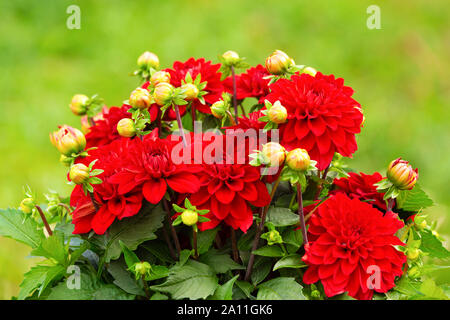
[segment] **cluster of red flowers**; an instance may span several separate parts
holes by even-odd
[[[91,123],[86,138],[90,156],[78,158],[76,162],[88,165],[95,160],[94,169],[105,170],[98,176],[103,183],[93,185],[93,193],[85,193],[80,185],[76,186],[71,195],[71,206],[76,208],[73,213],[74,233],[80,234],[92,231],[103,235],[113,222],[138,214],[145,200],[154,205],[167,200],[166,207],[187,197],[193,205],[210,211],[205,216],[210,221],[199,223],[200,230],[211,229],[222,223],[245,232],[253,225],[256,208],[268,206],[271,200],[266,183],[274,180],[262,179],[260,168],[249,165],[249,147],[235,146],[233,150],[226,150],[212,162],[186,163],[174,160],[174,149],[181,141],[172,135],[165,137],[157,127],[149,135],[127,138],[119,136],[117,125],[121,119],[131,118],[130,105],[125,104],[121,107],[112,107],[103,111],[101,117]],[[374,184],[384,179],[378,172],[371,175],[350,173],[349,178],[336,179],[329,198],[314,209],[308,229],[311,242],[305,246],[306,253],[303,259],[309,266],[303,278],[306,284],[322,281],[327,296],[348,292],[350,296],[360,299],[369,299],[374,292],[385,292],[393,287],[395,277],[401,275],[405,256],[392,246],[403,245],[393,234],[403,225],[390,211],[385,216],[386,206],[382,193],[378,193]],[[278,101],[287,111],[287,121],[279,124],[280,143],[287,151],[297,148],[306,149],[321,172],[329,166],[335,153],[350,158],[357,148],[355,135],[360,132],[364,120],[360,104],[352,98],[353,90],[343,84],[343,80],[332,75],[297,73],[288,78],[280,78],[270,84],[270,75],[261,64],[236,76],[236,98],[239,103],[246,98],[255,98],[260,105],[260,109],[238,119],[238,123],[228,128],[237,129],[264,129],[265,123],[260,120],[265,100],[273,104]],[[181,117],[189,107],[212,118],[210,105],[221,99],[224,92],[233,93],[233,81],[230,76],[221,82],[220,64],[192,58],[184,62],[174,62],[173,67],[163,70],[170,74],[170,84],[180,88],[188,72],[193,79],[200,77],[205,86],[204,104],[197,99],[186,105],[179,106]],[[152,122],[176,120],[175,110],[169,107],[161,120],[161,106],[155,103],[148,108]],[[370,266],[377,266],[381,279],[374,288],[368,285]],[[246,160],[242,163],[229,163],[224,160],[228,152],[244,154]],[[210,147],[211,142],[201,139],[200,151]],[[152,84],[145,82],[141,88],[147,88]],[[195,148],[194,143],[185,149]]]

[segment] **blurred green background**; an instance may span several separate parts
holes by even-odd
[[[450,98],[450,40],[449,9],[447,1],[282,1],[206,0],[176,1],[66,1],[0,0],[0,207],[17,206],[22,198],[22,186],[28,184],[41,195],[48,187],[67,195],[70,187],[65,184],[65,168],[58,163],[59,155],[49,142],[48,133],[64,123],[79,127],[79,119],[72,115],[67,105],[74,93],[100,94],[109,105],[119,105],[138,84],[137,79],[129,76],[140,53],[149,50],[158,54],[164,67],[171,65],[173,61],[202,56],[217,62],[217,54],[232,49],[246,57],[251,64],[264,63],[265,58],[275,49],[285,50],[298,63],[312,66],[326,74],[332,73],[343,78],[356,92],[355,98],[363,105],[366,118],[365,128],[358,138],[359,149],[355,154],[351,166],[365,172],[382,171],[391,159],[401,156],[411,161],[420,171],[420,183],[438,204],[428,211],[438,222],[438,230],[447,239],[450,232],[448,185],[450,166]],[[8,239],[0,238],[0,298],[7,299],[18,292],[18,285],[33,261],[26,258],[29,252],[27,248]],[[66,26],[67,6],[77,4],[81,10],[81,30],[69,30]],[[381,29],[369,30],[366,25],[368,5],[377,4],[381,10]],[[450,275],[444,273],[437,275],[440,282],[450,280]]]

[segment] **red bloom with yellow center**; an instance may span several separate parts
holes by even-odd
[[[124,218],[136,215],[139,211],[142,205],[143,197],[140,189],[135,189],[123,194],[118,193],[118,186],[111,183],[111,176],[121,170],[118,164],[123,156],[127,151],[132,143],[130,139],[123,138],[115,141],[108,145],[101,146],[97,149],[89,151],[90,156],[82,159],[78,162],[87,165],[97,159],[93,169],[101,169],[105,171],[98,176],[104,182],[94,185],[94,198],[98,208],[98,212],[92,201],[90,196],[84,194],[81,185],[77,185],[72,192],[70,202],[71,206],[76,208],[72,214],[72,223],[75,224],[74,234],[86,233],[92,230],[98,234],[103,234],[116,219],[120,220]]]
[[[368,175],[361,172],[360,174],[350,172],[348,177],[343,178],[335,179],[333,183],[337,188],[329,193],[331,194],[344,193],[348,195],[351,199],[358,199],[364,201],[384,211],[386,210],[386,203],[383,198],[384,194],[377,191],[377,187],[373,184],[380,182],[383,178],[381,174],[377,172],[371,175]]]
[[[270,85],[271,92],[266,98],[273,103],[278,100],[288,110],[288,123],[279,125],[281,144],[288,150],[296,148],[306,149],[312,159],[318,161],[318,170],[324,170],[330,163],[336,151],[344,156],[349,157],[357,150],[355,135],[360,132],[363,116],[360,110],[360,105],[352,97],[353,89],[343,85],[344,81],[342,78],[335,79],[333,75],[326,76],[318,71],[315,77],[308,74],[294,75],[289,79],[281,79]]]
[[[343,194],[338,194],[331,197],[319,206],[311,218],[308,231],[311,242],[305,245],[305,255],[303,259],[309,266],[303,277],[304,284],[311,284],[321,280],[326,295],[330,297],[347,292],[351,296],[357,299],[371,299],[374,292],[384,293],[391,289],[395,286],[394,279],[402,275],[402,267],[406,260],[406,256],[394,248],[395,245],[405,245],[394,234],[405,225],[392,212],[385,214],[366,203],[355,199],[351,199]]]
[[[261,65],[256,65],[258,66],[250,68],[244,73],[236,76],[236,94],[238,101],[249,97],[253,97],[258,99],[260,103],[263,103],[264,99],[270,92],[268,84],[271,79],[264,79],[265,77],[270,76],[265,67]],[[225,90],[231,94],[233,94],[233,86],[232,77],[228,77],[224,82]]]
[[[197,167],[193,166],[189,166],[182,163],[176,165],[172,160],[172,148],[178,143],[175,141],[170,141],[167,139],[159,139],[153,132],[142,139],[134,139],[133,144],[124,155],[120,165],[122,170],[116,174],[111,178],[111,182],[118,185],[118,192],[122,195],[142,188],[142,192],[146,200],[153,204],[159,203],[169,187],[176,192],[181,193],[196,192],[199,188],[199,183],[198,178],[192,173],[196,171]]]

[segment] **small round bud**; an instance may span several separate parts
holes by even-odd
[[[287,54],[282,51],[278,50],[276,50],[266,59],[265,64],[266,68],[268,72],[275,75],[279,75],[284,74],[293,63],[293,61]]]
[[[139,275],[144,276],[149,273],[151,269],[151,265],[147,262],[138,262],[140,263],[136,263],[134,266],[135,273]]]
[[[182,90],[184,90],[185,98],[185,100],[190,101],[191,101],[197,98],[199,94],[199,90],[196,85],[195,85],[191,83],[187,83],[181,86]]]
[[[135,125],[133,120],[129,118],[124,118],[120,120],[117,125],[117,130],[120,136],[129,138],[135,136],[136,132],[136,130]]]
[[[210,108],[211,108],[211,112],[213,116],[219,119],[221,119],[225,116],[227,109],[227,107],[224,101],[223,100],[219,100],[212,104]]]
[[[150,79],[151,85],[154,86],[155,86],[160,83],[170,83],[171,78],[170,73],[169,73],[165,71],[158,71],[154,73],[153,74]]]
[[[229,51],[224,52],[222,56],[224,59],[226,64],[228,65],[232,65],[236,64],[239,60],[240,58],[238,54],[234,51],[229,50]]]
[[[273,230],[269,232],[267,240],[269,245],[277,244],[278,243],[282,243],[283,241],[283,240],[280,234],[277,230]]]
[[[414,266],[408,270],[407,273],[410,278],[415,279],[419,278],[421,276],[420,269],[416,266]]]
[[[419,257],[420,253],[420,250],[416,248],[409,248],[407,251],[407,258],[410,260],[415,260]]]
[[[302,72],[303,73],[309,74],[310,75],[314,77],[317,73],[317,70],[311,67],[305,67]]]
[[[20,204],[19,209],[23,212],[27,214],[31,213],[34,207],[35,207],[35,203],[33,198],[26,198],[22,200]]]
[[[65,166],[68,167],[71,165],[73,159],[70,157],[68,157],[63,154],[61,154],[60,157],[59,161]]]
[[[279,101],[276,101],[273,105],[268,111],[268,116],[270,121],[277,124],[281,124],[286,122],[287,120],[287,110],[284,106],[283,107]]]
[[[155,88],[153,95],[155,101],[158,105],[163,106],[167,104],[172,100],[174,91],[174,87],[171,84],[167,83],[159,83]]]
[[[141,88],[136,88],[131,94],[129,100],[130,105],[135,108],[141,109],[145,109],[151,106],[151,97],[149,92],[145,89]]]
[[[198,221],[198,213],[192,210],[185,210],[181,215],[182,222],[186,225],[188,226],[192,226],[196,224]]]
[[[314,299],[319,299],[321,296],[321,294],[319,290],[312,290],[311,293],[311,297]]]
[[[158,69],[159,67],[159,60],[158,56],[151,52],[147,51],[146,51],[138,58],[137,63],[138,67],[140,68],[144,68],[148,67],[149,68]]]
[[[286,158],[286,162],[289,168],[296,171],[306,171],[309,167],[311,163],[310,157],[308,153],[305,149],[297,148],[292,150],[287,154]]]
[[[78,116],[82,116],[82,115],[86,114],[88,105],[89,99],[90,98],[85,95],[81,94],[77,94],[73,96],[70,104],[70,108],[73,113]]]
[[[82,151],[86,146],[86,139],[83,133],[79,130],[66,125],[62,125],[59,130],[50,134],[50,140],[53,145],[58,149],[58,151],[67,156],[69,156],[74,153],[78,153]]]
[[[279,144],[275,142],[270,142],[268,143],[263,145],[262,148],[262,152],[268,162],[268,163],[265,164],[270,167],[279,166],[283,164],[285,160],[286,154],[285,148]]]
[[[86,165],[79,163],[75,164],[70,168],[69,175],[71,181],[78,185],[82,184],[88,180],[90,172],[89,173],[89,169]]]
[[[402,190],[411,190],[414,186],[418,178],[418,170],[412,168],[408,161],[402,160],[399,158],[390,163],[387,172],[387,176],[390,181],[398,188]]]

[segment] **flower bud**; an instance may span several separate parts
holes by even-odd
[[[82,116],[82,115],[86,114],[89,99],[90,98],[85,95],[81,94],[77,94],[73,96],[70,104],[70,108],[73,113],[78,116]]]
[[[232,65],[236,64],[239,60],[240,58],[238,54],[234,51],[229,50],[229,51],[224,52],[222,56],[225,61],[226,64],[228,65]]]
[[[159,83],[155,88],[153,95],[155,101],[158,105],[163,106],[167,104],[172,100],[174,91],[174,87],[171,84],[167,83]]]
[[[310,157],[308,153],[305,149],[297,148],[292,150],[287,154],[286,158],[286,162],[289,168],[296,171],[306,171],[309,167],[311,163]]]
[[[211,108],[211,112],[215,118],[221,119],[225,116],[227,109],[227,107],[224,101],[223,100],[219,100],[212,104],[210,108]]]
[[[286,155],[286,152],[284,147],[279,144],[275,142],[270,142],[268,143],[263,145],[262,148],[262,152],[268,162],[268,163],[265,164],[270,167],[276,166],[280,166],[284,163]]]
[[[146,51],[138,58],[137,63],[137,64],[139,68],[143,68],[150,67],[148,68],[158,69],[159,67],[159,60],[158,56],[151,52],[147,51]]]
[[[129,103],[132,107],[140,109],[145,109],[151,106],[151,98],[150,94],[147,89],[140,88],[136,88],[131,94],[129,99]]]
[[[314,77],[317,73],[317,70],[311,67],[305,67],[302,72],[303,73],[309,74],[310,75]]]
[[[390,163],[387,172],[387,176],[390,181],[398,188],[402,190],[411,190],[414,186],[418,178],[418,170],[412,168],[408,161],[402,160],[399,158]]]
[[[74,153],[78,153],[82,151],[86,146],[86,139],[83,133],[79,130],[66,125],[62,125],[59,130],[50,134],[50,140],[53,145],[57,148],[59,152],[67,156],[71,156]]]
[[[150,79],[151,85],[154,86],[155,86],[160,83],[170,83],[171,78],[170,73],[169,73],[165,71],[158,71],[154,73],[153,74]]]
[[[22,200],[19,207],[21,211],[27,214],[31,213],[34,207],[35,207],[35,203],[33,198],[26,198]]]
[[[71,181],[78,185],[82,184],[88,180],[90,172],[89,173],[89,169],[86,165],[79,163],[75,164],[70,168],[69,175]]]
[[[266,68],[268,72],[275,75],[279,75],[284,74],[293,63],[293,61],[287,54],[282,51],[278,50],[276,50],[266,59],[265,64]]]
[[[196,85],[195,85],[191,83],[187,83],[181,86],[181,87],[186,97],[185,96],[185,100],[189,101],[193,100],[197,98],[199,93],[199,90]]]
[[[135,125],[133,120],[129,118],[124,118],[120,120],[117,125],[117,130],[120,136],[129,138],[132,137],[136,134],[136,130]]]
[[[147,262],[138,262],[140,263],[136,263],[134,266],[135,273],[139,275],[144,276],[149,273],[151,269],[151,265]]]
[[[408,270],[407,273],[410,278],[415,279],[419,278],[421,275],[419,268],[416,266],[414,266]]]
[[[311,297],[314,299],[318,299],[322,296],[321,295],[320,291],[316,289],[317,290],[312,290],[311,293]]]
[[[284,242],[280,234],[277,230],[273,230],[269,232],[268,237],[268,244],[271,245]]]
[[[182,222],[186,225],[188,226],[192,226],[196,224],[198,221],[198,213],[192,210],[185,210],[181,215]]]
[[[276,101],[272,107],[268,110],[268,114],[269,120],[274,123],[279,124],[285,123],[287,120],[287,110],[284,106],[283,107],[279,101]]]
[[[65,166],[68,167],[70,166],[73,160],[73,158],[65,156],[64,154],[61,154],[59,161]]]
[[[420,250],[416,248],[408,248],[407,253],[407,258],[410,260],[415,260],[419,257],[420,253]]]

